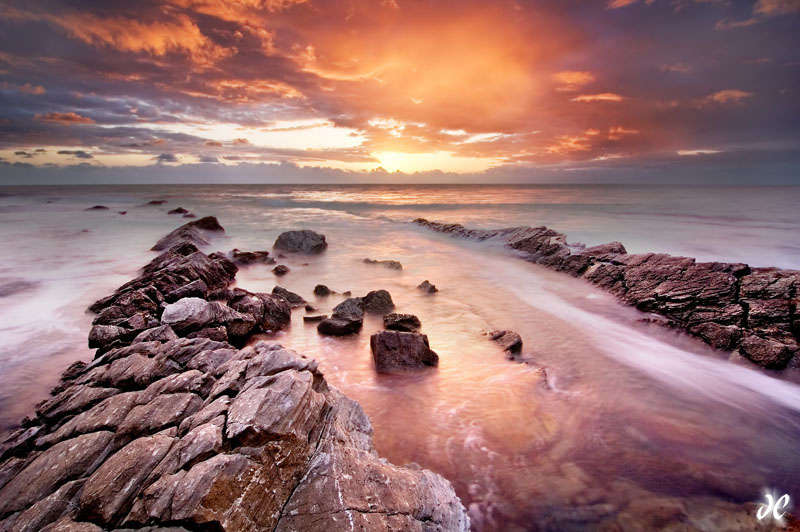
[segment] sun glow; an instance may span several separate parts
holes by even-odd
[[[378,152],[371,155],[379,161],[381,167],[390,172],[397,172],[410,173],[437,170],[445,172],[468,172],[483,171],[492,167],[502,164],[502,159],[458,156],[446,151],[429,153]]]

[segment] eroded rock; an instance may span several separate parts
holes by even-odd
[[[438,355],[430,349],[427,335],[408,332],[390,331],[381,331],[371,336],[370,343],[374,365],[378,372],[403,372],[411,370],[416,370],[438,366]]]

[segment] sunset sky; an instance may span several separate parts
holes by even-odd
[[[636,179],[704,181],[800,182],[800,0],[528,0],[507,1],[433,0],[142,0],[138,2],[27,0],[0,3],[0,183],[42,179],[80,181],[87,175],[133,180],[292,179],[332,180],[401,178],[399,172],[430,180],[515,180]]]

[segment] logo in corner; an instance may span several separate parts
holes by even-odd
[[[785,494],[775,500],[774,494],[768,493],[764,494],[766,500],[758,510],[756,514],[757,519],[760,521],[773,519],[781,523],[783,517],[786,513],[786,508],[789,506],[790,500],[789,494]]]

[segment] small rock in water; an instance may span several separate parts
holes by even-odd
[[[106,211],[110,209],[106,206],[102,205],[96,205],[83,210],[88,211]]]
[[[310,230],[300,230],[296,231],[290,231],[282,233],[276,240],[274,244],[274,248],[285,252],[315,254],[322,253],[327,247],[325,236]]]
[[[306,304],[306,300],[299,295],[279,286],[275,286],[272,291],[272,294],[280,297],[287,301],[291,307],[298,307]]]
[[[421,322],[417,316],[410,314],[391,313],[383,317],[383,321],[385,329],[407,332],[418,332],[421,327]]]
[[[432,284],[427,280],[426,280],[421,283],[421,284],[416,287],[424,292],[431,294],[438,292],[438,290],[436,286]]]
[[[317,296],[322,297],[324,297],[329,295],[333,292],[326,286],[321,284],[319,284],[314,287],[313,293]]]
[[[171,210],[166,213],[170,215],[181,214],[185,214],[189,213],[189,211],[181,207],[177,207],[177,208]]]
[[[336,305],[333,309],[333,317],[336,318],[354,320],[359,320],[363,318],[365,308],[362,298],[349,298]]]
[[[349,290],[342,293],[343,296],[350,297],[352,294],[353,293]]]
[[[502,350],[507,352],[510,354],[515,355],[520,353],[522,349],[523,343],[521,336],[516,332],[508,330],[496,330],[488,333],[489,338],[496,343]]]
[[[365,311],[371,313],[384,315],[392,311],[395,307],[393,301],[389,292],[385,290],[378,290],[376,291],[372,291],[362,298]]]
[[[311,315],[309,316],[304,316],[303,318],[304,322],[319,322],[324,320],[328,318],[328,316],[326,315]]]
[[[355,319],[337,318],[336,317],[323,319],[317,327],[318,333],[331,336],[343,336],[359,332],[364,322],[360,319]]]
[[[368,258],[364,258],[363,262],[369,264],[373,264],[382,265],[390,269],[398,270],[402,270],[402,265],[400,262],[393,260],[377,260]]]
[[[278,276],[282,276],[290,272],[291,271],[289,267],[285,265],[279,265],[277,266],[271,270],[274,274]]]
[[[166,200],[152,200],[142,205],[149,206],[155,206],[165,204],[169,202]]]
[[[318,310],[317,308],[310,305],[306,305],[305,308],[306,312],[315,312]]]
[[[371,336],[370,345],[376,370],[380,372],[402,372],[430,367],[438,366],[438,355],[430,349],[427,335],[408,332],[390,331],[381,331]]]
[[[192,213],[187,213],[183,215],[183,218],[196,218],[196,215]]]
[[[235,248],[228,253],[228,257],[238,266],[244,266],[257,263],[268,264],[275,264],[275,259],[271,257],[269,251],[242,251]]]
[[[122,215],[126,215],[127,213],[127,211],[118,211],[118,214]]]

